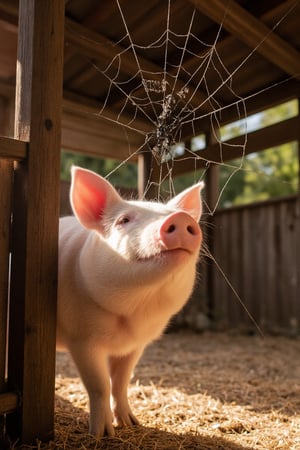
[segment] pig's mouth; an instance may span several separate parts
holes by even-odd
[[[140,262],[145,262],[156,261],[163,262],[164,259],[168,258],[177,257],[177,256],[186,254],[189,255],[194,254],[189,249],[183,248],[178,248],[174,249],[163,249],[160,251],[151,255],[144,256],[138,255],[136,259]]]

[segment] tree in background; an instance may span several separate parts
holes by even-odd
[[[219,206],[223,206],[238,205],[296,193],[298,189],[298,149],[297,142],[291,142],[261,152],[248,155],[242,159],[232,161],[222,166],[220,170],[220,188],[224,189]],[[298,111],[297,101],[290,101],[255,115],[256,116],[252,122],[253,127],[250,131],[268,126],[297,115]],[[244,124],[241,123],[240,131],[237,124],[230,124],[224,134],[226,133],[226,139],[236,136],[244,132]],[[242,169],[237,170],[238,166]]]
[[[77,165],[94,171],[103,176],[107,177],[111,183],[119,187],[130,188],[137,188],[137,165],[133,163],[120,164],[120,162],[112,159],[103,159],[87,156],[82,154],[63,151],[61,161],[61,179],[69,181],[70,179],[70,170],[72,165]]]

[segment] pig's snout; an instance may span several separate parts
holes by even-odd
[[[195,252],[199,247],[201,243],[202,235],[199,225],[190,215],[184,212],[176,212],[167,217],[162,224],[159,231],[160,240],[165,248],[168,250],[181,249],[186,250],[189,252]]]

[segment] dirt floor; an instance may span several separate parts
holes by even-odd
[[[295,450],[300,448],[300,338],[242,336],[219,334],[197,334],[182,332],[167,335],[147,349],[135,372],[130,389],[130,397],[132,408],[142,425],[117,430],[114,438],[104,438],[98,441],[87,434],[88,420],[88,410],[87,397],[76,370],[68,355],[61,353],[57,357],[56,400],[56,439],[48,444],[37,443],[35,449],[102,449],[106,450],[121,449],[169,450],[176,449],[229,449],[233,450],[268,449]]]

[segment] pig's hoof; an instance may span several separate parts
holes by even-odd
[[[102,423],[98,426],[92,426],[91,424],[90,428],[89,433],[98,439],[102,438],[104,436],[114,436],[115,434],[114,428],[112,424],[113,423]]]
[[[139,425],[139,421],[138,420],[133,414],[131,411],[128,411],[128,412],[121,414],[116,413],[115,416],[116,421],[118,426],[121,427],[123,427],[135,425]]]

